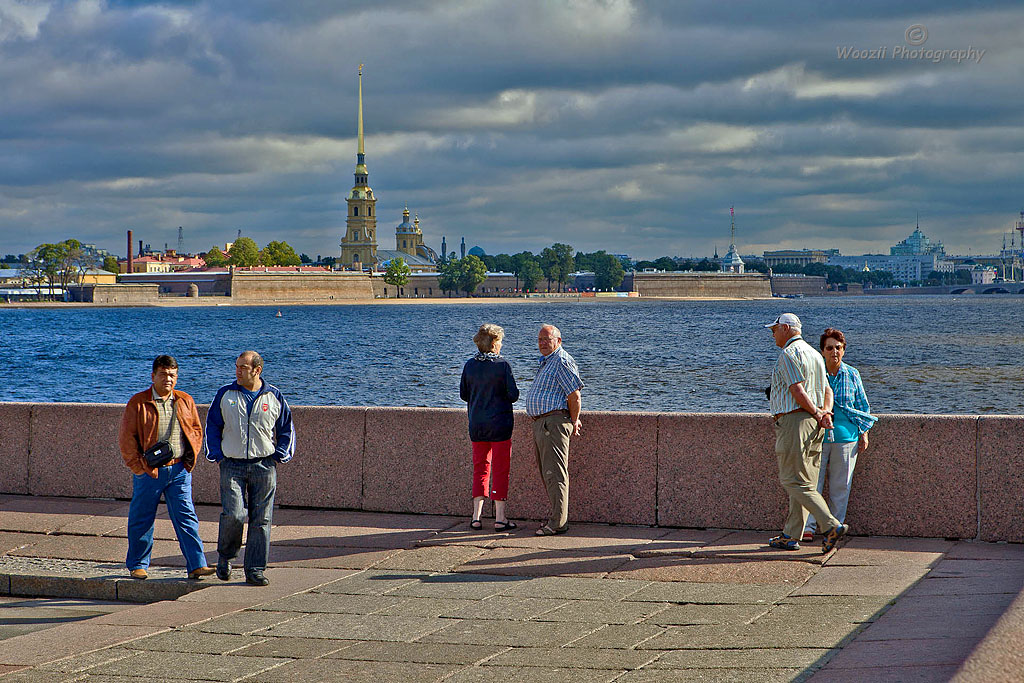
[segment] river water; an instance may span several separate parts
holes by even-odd
[[[778,351],[764,326],[782,312],[796,312],[804,322],[805,335],[815,347],[822,329],[830,325],[845,331],[849,345],[846,361],[860,370],[874,412],[1024,414],[1024,296],[967,296],[842,297],[752,301],[570,301],[461,304],[299,306],[276,308],[252,307],[0,309],[0,401],[83,402],[124,403],[131,394],[148,386],[152,358],[161,352],[177,356],[181,367],[178,388],[208,403],[219,386],[232,380],[234,359],[241,350],[255,348],[266,358],[265,379],[279,387],[293,405],[462,407],[457,388],[463,363],[476,351],[471,339],[481,322],[499,323],[507,330],[503,353],[511,362],[522,391],[530,384],[537,360],[536,333],[541,323],[550,322],[561,328],[565,347],[576,359],[585,382],[584,409],[704,412],[767,412],[764,390]]]

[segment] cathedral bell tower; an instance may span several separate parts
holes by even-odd
[[[358,75],[358,139],[357,162],[354,174],[355,182],[346,200],[348,207],[346,231],[341,240],[341,266],[347,268],[355,267],[361,270],[363,266],[375,267],[377,263],[376,219],[375,198],[372,190],[368,185],[368,171],[365,163],[361,80],[363,64],[360,64]]]

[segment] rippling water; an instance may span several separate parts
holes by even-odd
[[[777,352],[765,324],[783,311],[797,312],[813,345],[824,326],[837,326],[848,335],[847,363],[859,367],[875,412],[1024,414],[1024,297],[962,296],[811,298],[802,300],[677,302],[648,300],[437,305],[282,306],[283,317],[275,319],[276,308],[254,307],[69,309],[0,309],[0,401],[50,401],[121,402],[148,385],[151,359],[159,353],[173,353],[181,364],[179,388],[208,403],[219,386],[233,379],[233,361],[241,349],[254,348],[266,357],[265,377],[297,405],[462,406],[457,386],[463,363],[476,351],[471,339],[481,322],[496,322],[507,330],[503,354],[510,360],[522,390],[530,383],[537,358],[536,333],[541,323],[550,322],[561,328],[566,349],[576,358],[585,382],[584,409],[708,412],[766,412],[764,392]]]

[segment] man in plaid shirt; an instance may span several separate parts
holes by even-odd
[[[563,533],[568,530],[568,462],[570,437],[580,435],[582,424],[580,419],[582,382],[575,361],[562,347],[561,333],[556,326],[546,324],[541,327],[538,336],[538,346],[542,356],[536,376],[526,396],[526,411],[533,421],[533,430],[538,466],[550,500],[552,511],[548,522],[537,530],[536,535],[543,536]]]

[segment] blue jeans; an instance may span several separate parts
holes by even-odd
[[[218,553],[222,561],[231,561],[238,555],[242,542],[243,525],[248,521],[249,526],[245,545],[244,568],[246,576],[250,576],[253,572],[265,570],[269,555],[273,505],[276,488],[276,463],[271,456],[256,460],[243,460],[224,458],[220,463],[220,491],[222,507],[220,518],[218,542]]]
[[[153,544],[154,524],[158,505],[162,495],[166,503],[166,507],[189,572],[207,565],[202,543],[199,535],[198,522],[192,498],[192,477],[180,462],[170,466],[158,468],[158,477],[154,479],[147,474],[133,475],[133,492],[128,514],[128,551],[125,563],[129,570],[149,567]]]

